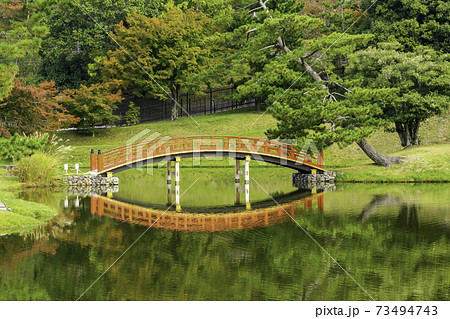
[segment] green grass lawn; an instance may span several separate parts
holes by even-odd
[[[390,168],[375,167],[356,144],[341,149],[337,146],[333,146],[326,150],[324,154],[326,168],[332,170],[346,173],[338,179],[345,181],[450,181],[449,165],[450,141],[450,112],[440,117],[435,117],[422,124],[420,131],[420,138],[422,146],[409,148],[403,151],[397,134],[380,131],[376,133],[369,139],[370,143],[380,151],[389,155],[400,155],[419,159],[407,159],[403,165],[396,165]],[[83,172],[89,171],[89,157],[90,149],[105,151],[112,148],[123,145],[132,140],[141,133],[145,133],[145,137],[155,133],[161,136],[208,135],[232,135],[264,138],[266,129],[276,126],[276,120],[267,113],[263,114],[250,109],[243,109],[234,111],[194,117],[194,119],[182,117],[175,122],[169,121],[154,122],[125,127],[99,129],[94,137],[86,135],[80,135],[73,131],[58,132],[58,136],[68,145],[73,147],[65,161],[73,167],[73,163],[80,163]],[[208,161],[205,165],[230,165],[227,160],[219,161]]]
[[[10,191],[13,188],[20,187],[20,184],[3,169],[0,169],[0,202],[4,202],[11,210],[11,212],[7,211],[0,211],[0,234],[19,232],[25,231],[44,224],[48,220],[52,218],[58,213],[53,209],[45,205],[20,199],[14,193]]]
[[[450,112],[440,117],[432,118],[422,125],[420,133],[421,146],[412,147],[402,150],[397,134],[380,131],[376,133],[369,139],[370,143],[383,153],[390,155],[406,156],[405,163],[387,168],[375,166],[355,144],[341,149],[336,146],[329,147],[324,154],[326,168],[335,171],[345,173],[338,176],[338,181],[351,182],[450,182]],[[175,122],[167,121],[148,123],[133,126],[104,129],[98,129],[95,137],[77,134],[73,131],[64,131],[57,133],[64,145],[72,147],[64,158],[64,162],[71,164],[73,175],[73,164],[79,162],[83,173],[89,170],[89,156],[91,148],[98,149],[105,151],[114,147],[121,146],[141,133],[145,133],[145,137],[155,133],[161,136],[206,135],[232,135],[264,138],[266,129],[276,126],[276,121],[268,114],[262,114],[250,109],[195,117],[195,121],[190,118],[181,118]],[[19,199],[10,189],[21,185],[4,170],[0,168],[0,201],[5,202],[12,212],[0,212],[0,234],[22,231],[35,227],[44,223],[56,214],[55,210],[45,205]],[[201,166],[231,166],[234,164],[228,159],[216,159],[202,160]],[[190,162],[184,161],[181,166],[191,166]],[[254,166],[264,164],[252,162]],[[0,165],[10,163],[4,160]]]
[[[372,145],[384,154],[406,157],[404,164],[398,165],[394,165],[389,168],[380,167],[375,165],[355,143],[342,149],[334,145],[324,152],[325,166],[331,170],[344,173],[344,175],[338,177],[338,181],[375,182],[450,182],[450,112],[440,117],[434,117],[422,124],[419,133],[419,138],[422,145],[407,148],[403,150],[398,137],[397,133],[387,133],[381,130],[375,133],[369,140]]]
[[[265,130],[276,125],[276,121],[267,113],[261,116],[263,114],[247,109],[240,110],[209,115],[197,116],[193,118],[183,117],[174,122],[170,121],[162,121],[122,127],[104,129],[100,129],[95,133],[95,137],[87,135],[80,135],[73,131],[62,131],[57,134],[68,145],[72,146],[73,150],[69,153],[71,157],[66,160],[70,163],[79,163],[85,170],[89,168],[89,154],[91,149],[105,151],[115,147],[125,145],[129,140],[133,140],[137,136],[144,133],[146,138],[155,133],[162,137],[169,136],[200,135],[232,135],[252,137],[264,137]],[[251,124],[258,120],[254,125]]]
[[[436,144],[423,146],[411,147],[404,150],[395,152],[389,155],[394,155],[406,157],[403,164],[399,165],[394,165],[389,168],[380,167],[372,164],[370,160],[366,160],[354,161],[352,165],[345,165],[335,166],[333,170],[345,173],[337,178],[338,181],[357,182],[450,182],[450,144]]]

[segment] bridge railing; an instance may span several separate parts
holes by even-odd
[[[255,210],[232,213],[203,214],[191,213],[179,213],[148,208],[126,203],[103,197],[91,196],[91,213],[95,215],[105,216],[129,223],[136,224],[147,227],[161,228],[179,231],[223,231],[241,229],[249,229],[257,227],[264,227],[288,221],[297,214],[316,207],[320,212],[324,212],[324,200],[323,193],[319,193],[293,202]]]
[[[148,141],[144,141],[126,145],[109,150],[98,156],[96,163],[92,164],[91,170],[97,169],[99,173],[107,171],[114,168],[151,158],[169,156],[186,153],[190,153],[199,154],[203,152],[215,152],[240,153],[251,154],[254,156],[260,155],[271,156],[283,160],[297,162],[312,165],[323,168],[323,163],[322,154],[316,157],[312,157],[304,152],[298,150],[292,145],[276,141],[264,139],[234,136],[200,136],[171,137],[156,139]]]

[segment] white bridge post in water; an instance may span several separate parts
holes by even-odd
[[[176,157],[175,166],[175,196],[176,210],[177,212],[181,211],[180,200],[180,177],[179,173],[180,167],[180,163],[181,157]]]
[[[167,206],[170,206],[172,203],[171,195],[172,193],[172,187],[171,182],[172,184],[171,177],[171,167],[172,163],[169,159],[169,161],[167,161]]]
[[[235,159],[235,205],[239,205],[240,203],[240,190],[239,192],[240,184],[240,175],[239,177],[240,171],[240,161],[239,159]]]
[[[249,180],[250,182],[249,173],[249,166],[251,157],[250,156],[246,156],[245,161],[245,170],[244,174],[245,178],[245,195],[246,209],[249,210],[251,209],[250,201],[249,188]]]

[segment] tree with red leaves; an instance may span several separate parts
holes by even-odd
[[[78,119],[72,115],[70,115],[64,107],[57,102],[56,96],[59,92],[55,89],[54,82],[46,82],[42,83],[38,86],[25,86],[22,80],[15,80],[10,94],[0,104],[0,137],[9,137],[15,133],[30,135],[36,132],[53,132],[61,128],[77,123]]]
[[[69,111],[72,114],[80,119],[76,126],[82,130],[90,133],[94,136],[96,125],[106,125],[111,124],[118,120],[118,116],[113,115],[113,111],[118,107],[114,104],[122,101],[121,91],[114,88],[117,87],[110,82],[105,84],[94,84],[89,86],[81,85],[79,89],[67,89],[59,94],[58,99]],[[115,90],[115,94],[111,92]]]

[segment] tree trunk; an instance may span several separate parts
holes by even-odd
[[[420,125],[420,120],[415,120],[413,125],[410,125],[410,129],[411,143],[413,145],[419,145],[418,133]]]
[[[418,120],[413,120],[405,123],[399,122],[394,122],[395,124],[396,131],[401,141],[401,146],[406,147],[413,145],[418,145],[419,141],[418,140],[418,133],[420,125],[420,121]]]
[[[419,229],[420,225],[419,222],[419,218],[418,216],[420,212],[420,208],[418,204],[408,203],[404,203],[401,208],[399,214],[397,218],[396,226],[403,228],[401,229],[415,230]]]
[[[172,106],[171,116],[171,120],[174,121],[178,119],[178,115],[177,104],[175,101],[173,101]]]
[[[360,216],[356,219],[364,222],[368,220],[371,216],[375,214],[379,208],[384,207],[388,205],[390,206],[393,205],[399,205],[405,203],[402,199],[398,197],[394,197],[390,194],[385,194],[383,195],[375,195],[370,203],[365,207],[360,215]]]
[[[179,92],[178,88],[176,86],[172,91],[173,100],[172,103],[171,120],[174,121],[178,119],[179,112],[178,111]],[[186,102],[189,103],[189,102],[190,101]]]
[[[370,158],[374,161],[376,165],[380,165],[385,167],[389,167],[393,164],[402,163],[402,157],[397,157],[387,156],[379,152],[365,140],[363,140],[357,143],[366,154]],[[304,70],[315,82],[319,83],[323,83],[323,80],[317,72],[308,64],[304,58],[301,57],[297,59],[297,62]],[[286,44],[279,35],[277,38],[277,44],[281,50],[287,54],[291,52],[290,48],[288,48]],[[272,21],[273,19],[270,13],[263,0],[258,0],[260,6],[269,16]],[[328,87],[324,84],[321,85],[324,90],[328,90]]]
[[[394,164],[399,164],[403,162],[404,157],[394,156],[388,156],[383,154],[378,151],[371,145],[365,140],[361,140],[361,141],[357,143],[358,145],[373,162],[377,165],[388,167],[392,166]]]
[[[259,112],[260,112],[261,108],[261,100],[258,98],[255,99],[256,111]]]
[[[401,141],[401,145],[404,147],[406,147],[410,145],[410,140],[409,130],[404,126],[407,126],[407,124],[403,124],[398,122],[395,122],[395,127],[399,137]]]

